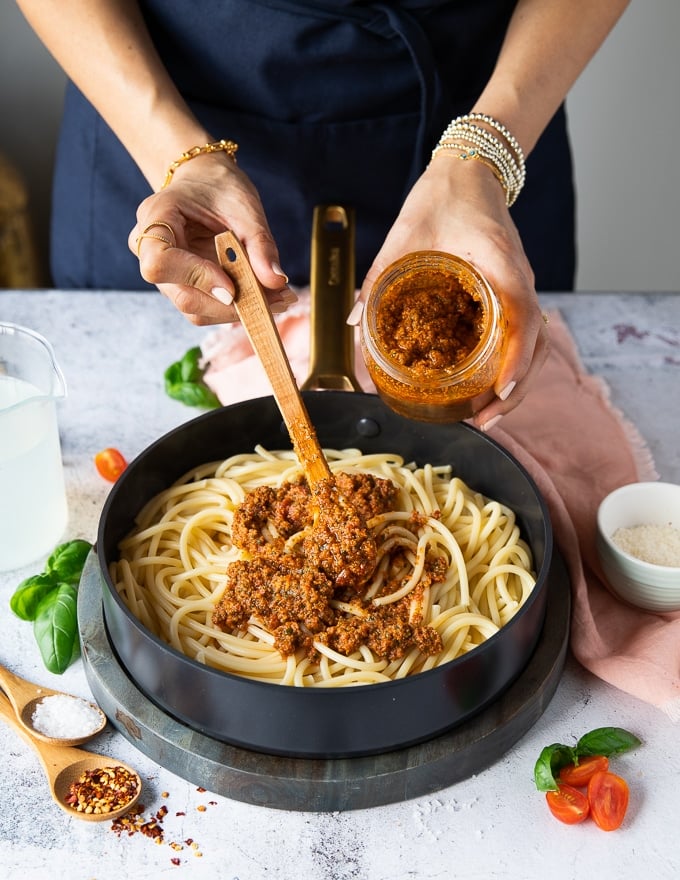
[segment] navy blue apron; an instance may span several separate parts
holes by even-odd
[[[443,129],[453,117],[468,112],[491,74],[516,0],[405,0],[399,3],[358,3],[347,0],[261,0],[245,3],[232,0],[145,0],[140,4],[160,55],[192,110],[215,138],[230,138],[239,143],[238,162],[258,188],[286,272],[294,284],[305,285],[309,278],[309,245],[314,205],[333,201],[355,207],[357,280],[362,281],[413,183],[424,169]],[[58,288],[145,289],[136,260],[126,244],[138,204],[150,193],[149,186],[112,131],[73,85],[68,86],[54,178],[51,253],[52,281]],[[567,290],[573,288],[575,257],[572,171],[564,111],[560,109],[527,161],[527,184],[512,210],[540,290]]]

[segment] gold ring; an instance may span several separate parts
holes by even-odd
[[[137,252],[138,260],[140,256],[140,249],[141,241],[145,238],[152,238],[164,242],[171,247],[175,247],[175,243],[168,238],[164,236],[153,233],[144,232],[136,238]]]
[[[154,220],[148,224],[142,231],[142,235],[148,233],[151,228],[155,226],[161,226],[168,230],[172,237],[173,241],[173,246],[176,246],[176,235],[172,227],[167,223],[163,221]]]
[[[545,324],[548,325],[550,320],[548,315],[546,313],[542,313],[542,318]]]

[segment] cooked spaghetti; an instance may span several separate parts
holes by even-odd
[[[376,568],[365,584],[339,588],[321,572],[304,569],[305,548],[313,530],[313,504],[293,451],[256,451],[198,467],[152,499],[139,514],[134,531],[120,543],[120,560],[111,564],[110,575],[125,605],[150,631],[188,657],[224,671],[268,682],[300,686],[331,687],[389,681],[436,667],[470,651],[497,632],[524,604],[536,583],[530,551],[509,508],[472,490],[446,466],[417,467],[392,454],[363,454],[357,450],[325,450],[340,489],[357,505],[377,546]]]

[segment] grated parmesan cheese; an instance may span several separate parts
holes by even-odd
[[[680,567],[680,529],[670,525],[650,525],[646,524],[628,528],[618,528],[612,536],[612,541],[623,551],[643,561],[658,565],[674,567]]]

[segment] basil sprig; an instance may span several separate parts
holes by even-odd
[[[80,651],[77,622],[77,589],[72,584],[61,583],[44,598],[39,605],[33,624],[34,633],[44,664],[49,671],[58,674],[62,674],[79,655]]]
[[[85,540],[77,539],[57,546],[47,560],[44,571],[22,581],[10,598],[10,607],[17,616],[24,620],[33,622],[34,633],[44,664],[49,671],[58,674],[63,673],[78,655],[80,650],[77,621],[77,590],[84,566],[92,545]]]
[[[534,781],[540,791],[558,790],[556,778],[562,768],[572,764],[578,765],[580,758],[598,755],[609,757],[635,748],[642,743],[635,735],[621,728],[615,727],[605,727],[592,730],[579,739],[574,747],[558,743],[551,744],[543,749],[534,767]]]
[[[199,346],[188,350],[182,358],[168,367],[164,373],[165,389],[168,396],[190,406],[212,409],[220,407],[220,401],[203,380],[205,370],[200,365],[201,350]]]

